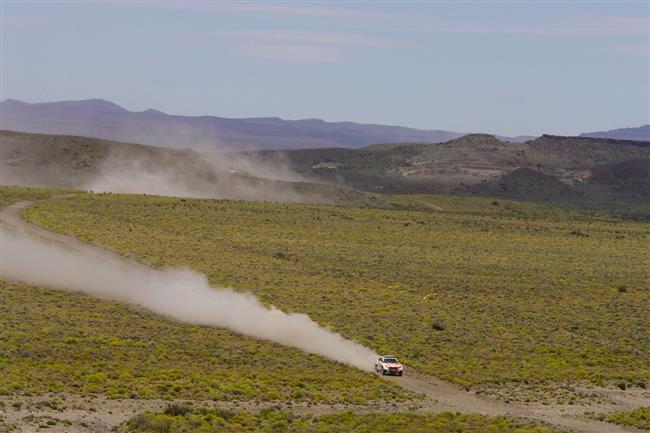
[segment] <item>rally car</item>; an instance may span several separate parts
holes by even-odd
[[[395,375],[402,376],[404,369],[403,365],[398,361],[396,357],[392,356],[383,356],[379,357],[375,364],[375,369],[378,374],[387,375]]]

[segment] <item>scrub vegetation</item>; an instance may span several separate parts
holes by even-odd
[[[135,307],[78,294],[33,287],[22,284],[0,280],[0,330],[0,395],[63,392],[79,394],[102,394],[114,398],[153,398],[253,402],[262,404],[277,401],[289,401],[299,404],[366,404],[384,400],[383,395],[391,395],[391,402],[401,402],[413,396],[391,383],[383,381],[373,375],[293,349],[235,334],[226,330],[178,323]]]
[[[306,312],[317,322],[383,353],[394,353],[409,366],[468,387],[510,398],[520,398],[519,389],[526,388],[525,399],[543,399],[561,384],[643,386],[650,381],[650,269],[650,226],[643,222],[574,213],[545,206],[484,198],[401,196],[390,198],[398,210],[100,194],[84,194],[60,201],[45,202],[28,209],[27,218],[36,223],[106,247],[156,267],[186,266],[207,274],[212,284],[252,292],[264,302],[288,312]],[[333,378],[323,362],[284,348],[271,350],[266,353],[280,363],[288,356],[298,374],[315,374]],[[202,365],[172,343],[167,350],[179,350],[179,357],[186,356],[188,370],[178,369],[184,382]],[[347,370],[344,388],[381,387],[360,372],[353,383]],[[275,390],[281,397],[300,386],[289,385]],[[156,357],[140,364],[163,369]],[[559,402],[574,403],[575,396],[560,394]],[[344,399],[355,399],[340,389],[334,393]],[[248,375],[252,389],[261,381]],[[152,337],[176,334],[154,331]],[[156,319],[156,325],[165,329],[164,320]],[[208,330],[206,334],[219,335],[222,331]],[[313,367],[299,364],[313,359]],[[186,329],[183,325],[173,324],[173,329]],[[139,311],[134,316],[152,318]],[[175,335],[180,344],[191,344]]]
[[[131,433],[141,432],[152,433],[177,432],[189,433],[208,432],[240,433],[249,432],[272,433],[388,433],[419,433],[425,431],[431,433],[474,432],[507,433],[552,433],[549,429],[498,417],[494,418],[454,413],[445,413],[434,415],[418,415],[410,413],[378,414],[361,415],[350,413],[331,414],[318,416],[298,416],[280,411],[266,410],[259,413],[235,412],[202,408],[196,409],[177,407],[170,407],[163,413],[146,413],[133,418],[120,427],[119,431]]]
[[[650,430],[650,407],[643,408],[640,408],[632,411],[615,413],[601,416],[599,419],[613,423],[636,427],[645,430]]]
[[[26,200],[38,200],[45,199],[54,195],[64,193],[65,190],[34,188],[22,187],[6,186],[0,186],[0,208],[19,201]]]
[[[318,404],[361,405],[385,400],[385,396],[390,395],[390,403],[409,401],[415,396],[373,375],[291,348],[239,335],[226,330],[178,323],[133,306],[94,298],[81,294],[52,290],[0,279],[0,395],[25,395],[49,392],[68,392],[78,394],[102,394],[115,398],[143,398],[184,399],[266,403],[281,401],[299,404]],[[0,207],[19,201],[43,199],[65,191],[14,187],[0,187]]]

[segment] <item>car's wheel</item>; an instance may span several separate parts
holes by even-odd
[[[403,373],[401,370],[398,374],[398,376],[402,376],[403,374]]]

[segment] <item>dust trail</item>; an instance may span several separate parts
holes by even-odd
[[[232,199],[260,201],[311,202],[315,199],[300,191],[300,184],[306,180],[301,176],[292,172],[287,164],[279,159],[269,162],[249,156],[224,153],[198,153],[191,151],[153,151],[137,153],[132,149],[115,148],[110,151],[87,178],[73,186],[88,191],[139,194],[147,194],[182,197]]]
[[[211,287],[205,275],[186,269],[155,270],[97,248],[87,247],[82,249],[73,245],[63,244],[16,229],[0,226],[0,276],[22,281],[32,284],[85,293],[95,296],[137,305],[182,322],[227,328],[238,333],[272,341],[357,367],[363,370],[371,370],[376,355],[369,349],[321,327],[304,314],[287,314],[273,307],[269,308],[263,305],[251,294],[240,293],[231,289]]]

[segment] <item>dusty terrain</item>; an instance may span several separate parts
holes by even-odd
[[[374,407],[347,405],[299,405],[288,403],[282,406],[271,404],[260,405],[244,402],[215,402],[180,400],[175,402],[230,410],[255,411],[265,408],[281,409],[299,414],[310,414],[319,415],[335,412],[352,411],[358,413],[376,412],[380,413],[405,411],[421,413],[450,411],[480,414],[490,416],[500,415],[529,420],[572,431],[588,433],[632,433],[641,431],[633,428],[614,425],[594,420],[588,414],[629,410],[650,404],[650,392],[623,392],[607,389],[599,390],[609,402],[605,404],[572,406],[549,406],[537,404],[525,405],[512,405],[464,391],[444,381],[410,370],[406,376],[386,378],[407,389],[422,394],[424,398],[416,403],[385,405]],[[4,417],[4,423],[18,425],[18,432],[31,432],[40,425],[47,425],[47,420],[58,420],[48,427],[48,431],[77,433],[90,432],[104,433],[135,415],[146,411],[161,412],[173,401],[154,399],[110,399],[103,396],[82,396],[67,394],[48,394],[33,396],[8,396],[0,398],[0,412]]]
[[[33,187],[68,188],[101,192],[129,193],[227,199],[334,204],[373,204],[379,202],[375,195],[337,186],[309,182],[286,169],[283,163],[276,161],[272,164],[224,154],[203,154],[187,149],[182,150],[84,137],[25,133],[0,130],[0,185],[17,185]]]
[[[386,378],[409,390],[424,396],[416,405],[410,403],[385,407],[375,407],[370,410],[387,411],[444,411],[448,410],[489,415],[505,415],[517,418],[523,418],[578,432],[612,433],[623,432],[634,432],[638,430],[591,420],[588,414],[627,410],[650,405],[650,391],[644,390],[625,391],[602,388],[590,391],[600,393],[606,403],[570,406],[556,406],[536,404],[509,404],[466,391],[454,385],[409,369],[404,377]],[[110,400],[103,397],[83,397],[65,394],[57,395],[23,396],[5,396],[0,399],[0,407],[6,424],[19,424],[19,431],[29,432],[41,425],[51,424],[48,431],[75,432],[87,431],[104,432],[135,414],[147,410],[160,410],[170,402],[165,400],[147,400],[137,399]],[[12,227],[55,242],[59,242],[88,254],[116,256],[112,252],[83,243],[71,237],[51,232],[23,221],[21,217],[22,212],[34,202],[23,201],[7,207],[0,212],[0,220]],[[368,408],[356,408],[352,406],[302,406],[288,405],[284,408],[303,413],[323,413],[346,410],[368,411]],[[208,404],[231,409],[255,410],[269,406],[231,403],[221,406],[218,402]],[[132,266],[145,266],[140,264],[121,258]],[[207,402],[194,402],[201,405]]]

